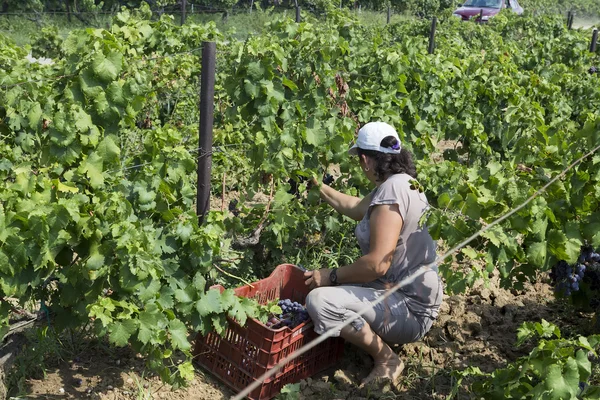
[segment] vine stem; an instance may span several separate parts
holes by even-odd
[[[219,267],[215,264],[213,264],[214,267],[221,272],[226,275],[230,277],[238,280],[249,286],[254,289],[254,286],[249,282],[242,278],[232,274],[226,271]]]
[[[263,217],[257,227],[255,231],[255,232],[259,232],[263,230],[263,226],[268,216],[270,209],[274,196],[274,178],[272,174],[271,176],[271,185],[269,198],[267,203]]]
[[[224,212],[225,204],[225,199],[226,181],[226,174],[224,171],[223,175],[222,184],[222,193],[221,212]]]

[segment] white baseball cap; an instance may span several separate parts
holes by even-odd
[[[401,152],[400,140],[396,131],[392,126],[384,122],[369,122],[362,127],[359,131],[357,141],[348,151],[350,155],[358,155],[357,149],[378,151],[383,153],[398,154]],[[381,141],[388,136],[393,136],[398,140],[398,144],[393,148],[381,147]]]

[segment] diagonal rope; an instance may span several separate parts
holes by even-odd
[[[421,266],[416,272],[400,281],[377,299],[366,306],[359,310],[356,316],[345,321],[340,326],[326,332],[311,342],[286,357],[242,391],[232,398],[232,400],[241,400],[255,389],[259,387],[264,381],[274,375],[284,366],[292,360],[307,352],[327,339],[333,336],[335,332],[349,325],[377,305],[381,303],[400,288],[413,282],[421,275],[426,272],[431,271],[433,266],[449,257],[453,255],[463,247],[491,228],[499,224],[523,208],[542,193],[555,182],[566,174],[570,170],[585,159],[600,149],[600,144],[593,149],[568,166],[568,167],[532,195],[520,205],[508,212],[455,246],[442,255],[437,257],[433,262]]]

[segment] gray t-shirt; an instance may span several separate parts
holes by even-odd
[[[415,189],[410,189],[412,177],[406,174],[394,174],[372,192],[372,198],[367,213],[357,226],[355,232],[358,242],[363,254],[368,254],[370,247],[370,216],[373,206],[397,204],[403,220],[403,224],[391,265],[385,276],[363,285],[377,289],[386,289],[418,270],[421,265],[435,261],[436,257],[436,248],[435,243],[431,237],[426,226],[420,224],[420,219],[428,207],[428,203],[424,194]],[[400,288],[396,294],[390,298],[396,297],[396,301],[387,302],[393,315],[400,312],[401,303],[406,303],[410,311],[417,316],[423,317],[436,318],[443,295],[443,287],[437,272],[437,267],[422,274],[413,282]]]

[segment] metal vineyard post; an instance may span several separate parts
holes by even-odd
[[[211,174],[213,131],[214,97],[215,75],[215,64],[216,42],[203,42],[201,81],[200,106],[199,143],[199,151],[197,169],[197,212],[200,225],[204,218],[210,207],[210,180]]]

